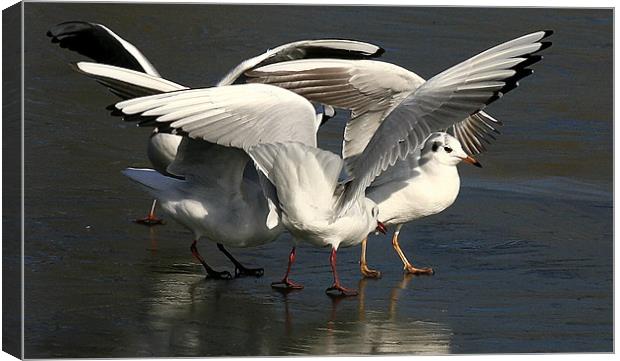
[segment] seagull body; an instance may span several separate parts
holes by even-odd
[[[432,273],[432,269],[417,269],[406,259],[398,243],[398,236],[402,225],[412,220],[438,213],[451,205],[459,194],[460,182],[455,165],[442,164],[426,158],[421,148],[426,138],[434,132],[447,131],[457,139],[453,148],[476,154],[486,150],[484,143],[490,143],[501,123],[482,111],[489,104],[516,87],[519,80],[533,73],[528,67],[543,58],[534,54],[550,46],[550,42],[541,41],[551,35],[552,31],[541,31],[526,35],[496,46],[442,72],[427,81],[414,73],[392,64],[370,60],[309,59],[269,65],[246,72],[250,82],[272,84],[295,92],[313,101],[351,110],[351,118],[345,126],[342,155],[352,182],[341,199],[343,203],[349,202],[363,192],[380,206],[379,221],[398,226],[391,240],[407,271],[413,273]],[[378,277],[380,273],[366,266],[366,239],[362,242],[361,271],[365,276]],[[472,157],[469,162],[480,166]]]
[[[336,249],[340,246],[348,247],[360,243],[360,238],[376,228],[376,215],[372,218],[372,210],[377,211],[375,203],[369,199],[358,199],[346,212],[343,216],[334,219],[334,208],[338,198],[338,178],[343,166],[342,158],[330,152],[294,143],[259,145],[250,150],[250,154],[258,167],[275,186],[279,202],[282,222],[295,238],[318,247],[330,246]]]
[[[457,197],[460,189],[460,181],[457,166],[462,160],[477,165],[475,160],[464,152],[459,141],[448,133],[438,132],[430,135],[426,140],[423,147],[398,162],[406,162],[406,166],[390,168],[375,180],[367,190],[367,196],[376,202],[379,207],[381,221],[387,225],[398,225],[441,212],[453,204]]]
[[[343,189],[338,180],[344,165],[343,160],[337,155],[330,152],[296,143],[260,144],[252,147],[249,152],[257,167],[275,187],[282,223],[293,236],[296,242],[306,242],[318,247],[331,246],[330,262],[335,282],[325,292],[336,291],[344,295],[354,295],[358,292],[341,286],[336,270],[336,253],[339,247],[347,247],[359,244],[370,232],[376,229],[382,231],[384,226],[377,221],[378,208],[373,201],[365,197],[358,198],[341,214],[337,209],[338,199]],[[300,285],[287,283],[288,270],[282,284],[294,288]]]
[[[241,162],[243,167],[247,161],[242,155],[232,155],[232,157],[221,157],[219,169],[215,167],[209,169],[217,179],[204,179],[198,182],[168,177],[152,169],[126,169],[123,174],[145,187],[160,203],[161,208],[173,219],[191,231],[196,240],[204,238],[232,247],[252,247],[270,242],[278,237],[284,230],[279,223],[271,228],[267,227],[266,220],[269,209],[260,185],[244,177],[241,184],[227,185],[238,175],[218,173],[225,166],[238,170]]]

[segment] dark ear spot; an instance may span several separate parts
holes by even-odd
[[[440,145],[440,143],[438,142],[434,142],[432,146],[432,151],[435,152],[437,151]]]

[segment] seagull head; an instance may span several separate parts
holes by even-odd
[[[482,166],[477,160],[466,153],[463,149],[459,141],[453,136],[444,132],[435,132],[428,137],[421,152],[421,159],[428,161],[432,160],[444,165],[455,166],[461,162],[465,162],[481,168]]]
[[[369,226],[370,226],[369,233],[373,231],[376,233],[380,233],[387,234],[387,227],[382,222],[378,220],[379,212],[379,208],[376,203],[368,198],[365,198],[367,214]]]

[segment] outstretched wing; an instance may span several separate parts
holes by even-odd
[[[53,43],[57,43],[63,48],[67,48],[80,54],[88,57],[99,63],[107,64],[134,70],[155,76],[159,76],[158,72],[145,56],[133,45],[116,34],[106,27],[100,24],[81,21],[69,21],[57,25],[53,27],[47,32],[47,36],[51,37]]]
[[[217,86],[228,85],[232,84],[244,74],[248,70],[275,63],[284,62],[299,59],[322,58],[359,59],[366,59],[378,57],[384,53],[384,49],[372,44],[352,40],[330,39],[322,39],[320,40],[303,40],[285,44],[269,50],[264,53],[244,61],[230,71],[218,82]]]
[[[337,59],[312,59],[279,63],[259,68],[246,73],[251,83],[264,83],[279,86],[297,93],[313,101],[351,110],[351,118],[346,125],[343,146],[343,158],[347,159],[361,153],[376,130],[385,117],[395,106],[420,85],[424,83],[424,79],[409,71],[393,64],[367,60],[356,61]]]
[[[387,115],[402,101],[426,81],[414,73],[393,64],[374,61],[353,61],[333,59],[314,59],[288,62],[262,67],[248,72],[249,82],[271,84],[291,90],[311,100],[351,110],[351,117],[346,125],[343,143],[343,157],[347,163],[347,169],[355,156],[360,154]],[[485,149],[481,142],[489,142],[497,132],[497,128],[501,123],[483,112],[470,116],[452,126],[448,131],[457,137],[472,154],[476,154]]]
[[[306,99],[284,89],[262,84],[242,84],[210,88],[185,90],[128,100],[115,104],[127,120],[138,120],[141,126],[156,126],[167,125],[178,133],[185,134],[194,139],[201,139],[217,144],[239,148],[246,150],[254,144],[294,141],[316,147],[316,135],[320,119],[317,119],[314,108]]]
[[[75,70],[96,80],[100,83],[105,86],[113,93],[124,99],[132,98],[174,91],[182,90],[188,88],[168,80],[141,72],[115,66],[88,62],[79,62],[74,65]]]
[[[339,201],[341,215],[359,197],[378,175],[417,148],[431,132],[447,128],[470,115],[474,114],[518,85],[518,80],[532,73],[528,67],[542,58],[533,54],[551,45],[547,42],[541,42],[552,33],[548,31],[542,31],[529,34],[492,48],[448,69],[432,78],[414,91],[391,112],[382,123],[362,153],[350,164],[353,180],[348,184]]]

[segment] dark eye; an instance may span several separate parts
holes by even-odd
[[[447,153],[451,153],[452,152],[452,148],[448,147],[444,147],[444,149]]]

